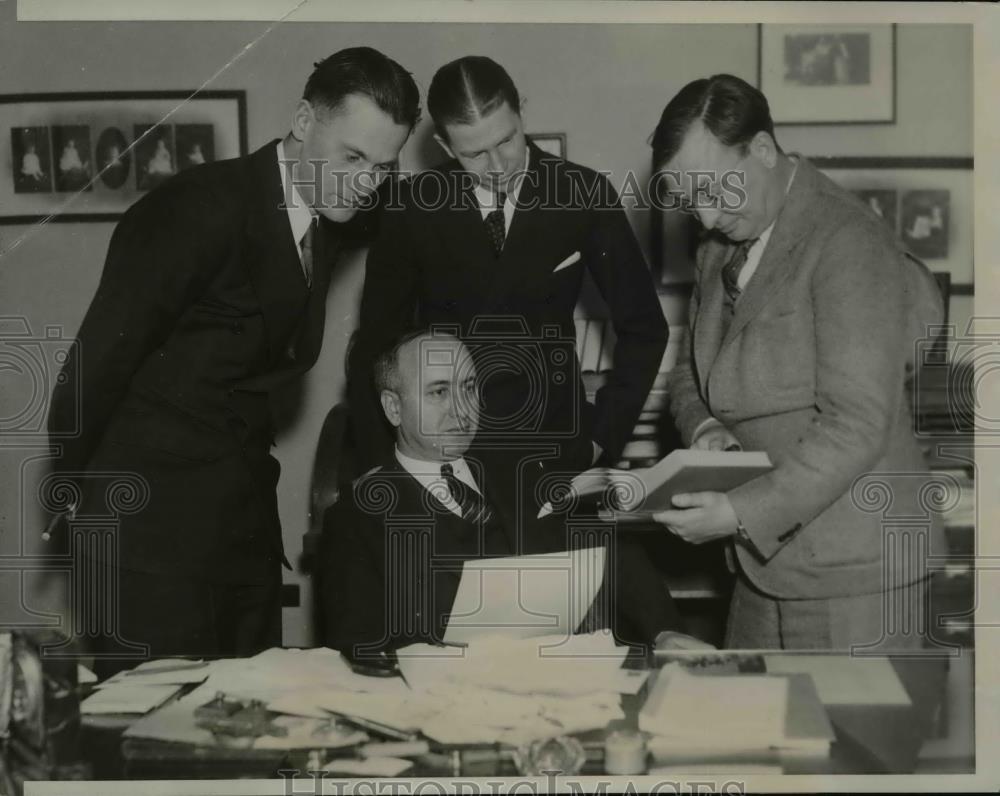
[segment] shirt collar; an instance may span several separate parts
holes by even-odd
[[[477,184],[474,190],[476,198],[481,208],[490,210],[497,209],[495,206],[495,192],[487,188],[480,184]],[[523,172],[514,179],[512,188],[507,194],[506,202],[516,207],[520,189],[523,179],[523,175],[528,169],[530,158],[530,148],[526,147],[525,161]]]
[[[301,241],[308,230],[315,215],[303,199],[296,186],[290,185],[289,174],[289,167],[285,162],[286,158],[283,140],[278,140],[277,147],[278,168],[281,176],[283,194],[285,198],[286,210],[295,243],[301,247]]]
[[[415,477],[429,476],[436,479],[441,477],[441,466],[446,463],[451,465],[457,477],[462,473],[468,472],[468,465],[462,457],[447,462],[418,459],[405,454],[396,446],[395,451],[396,459],[405,470]]]

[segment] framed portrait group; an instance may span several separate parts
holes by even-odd
[[[197,165],[244,154],[247,150],[246,103],[244,91],[197,92],[100,92],[10,95],[0,96],[0,132],[10,136],[0,183],[0,223],[30,223],[43,219],[58,221],[96,221],[117,219],[140,196],[174,174]]]

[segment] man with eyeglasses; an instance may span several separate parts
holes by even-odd
[[[902,250],[882,221],[803,158],[785,153],[778,145],[765,96],[736,76],[718,75],[689,83],[666,106],[652,140],[655,162],[676,201],[696,214],[706,231],[697,255],[697,274],[690,309],[691,336],[670,378],[671,408],[685,442],[699,450],[766,450],[775,466],[773,471],[726,493],[707,492],[675,496],[673,508],[655,517],[681,538],[696,544],[724,538],[737,577],[728,620],[726,646],[738,648],[838,648],[866,645],[887,650],[922,646],[926,633],[927,551],[942,548],[938,518],[906,530],[884,526],[883,513],[865,504],[865,484],[890,491],[892,515],[927,516],[920,496],[929,476],[914,434],[905,383],[916,340],[942,318],[941,296],[927,268]]]

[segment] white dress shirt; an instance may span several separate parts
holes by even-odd
[[[516,176],[508,186],[509,191],[506,196],[504,207],[505,234],[509,231],[523,179],[523,172],[527,172],[530,155],[530,151],[526,151],[524,169],[522,173]],[[484,221],[489,213],[496,209],[496,192],[479,183],[474,189],[474,193],[479,204],[481,215]]]
[[[280,172],[287,213],[293,237],[299,252],[300,262],[302,258],[302,241],[311,224],[315,214],[303,199],[298,190],[297,186],[290,184],[289,173],[290,166],[286,166],[286,159],[283,141],[279,140],[277,146],[278,167]]]
[[[448,510],[461,517],[461,509],[451,494],[441,474],[441,466],[446,463],[452,466],[455,477],[464,484],[481,494],[480,490],[470,469],[463,457],[446,462],[421,460],[405,455],[396,446],[395,456],[400,465],[426,489],[439,499]]]

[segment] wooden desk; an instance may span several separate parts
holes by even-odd
[[[891,661],[913,703],[909,706],[853,705],[828,707],[828,714],[837,736],[829,757],[813,758],[772,754],[767,762],[780,766],[785,774],[832,774],[910,773],[915,770],[920,749],[926,739],[933,736],[940,721],[948,667],[972,667],[972,656],[968,651],[959,659],[902,658]],[[155,779],[277,777],[279,769],[308,769],[308,751],[256,751],[201,747],[121,738],[121,734],[130,722],[124,720],[84,718],[84,754],[95,763],[94,778]],[[517,776],[509,759],[472,765],[414,768],[406,772],[406,777],[489,776]],[[603,774],[603,740],[606,730],[596,730],[580,736],[588,751],[588,762],[581,774]],[[623,696],[624,726],[637,727],[638,712],[658,673],[654,673],[642,691],[636,696]],[[752,653],[731,653],[726,655],[737,661],[741,671],[759,671],[762,659]],[[938,761],[954,773],[956,761]],[[934,766],[921,768],[921,773],[933,773]],[[448,755],[461,750],[452,748],[443,750]]]

